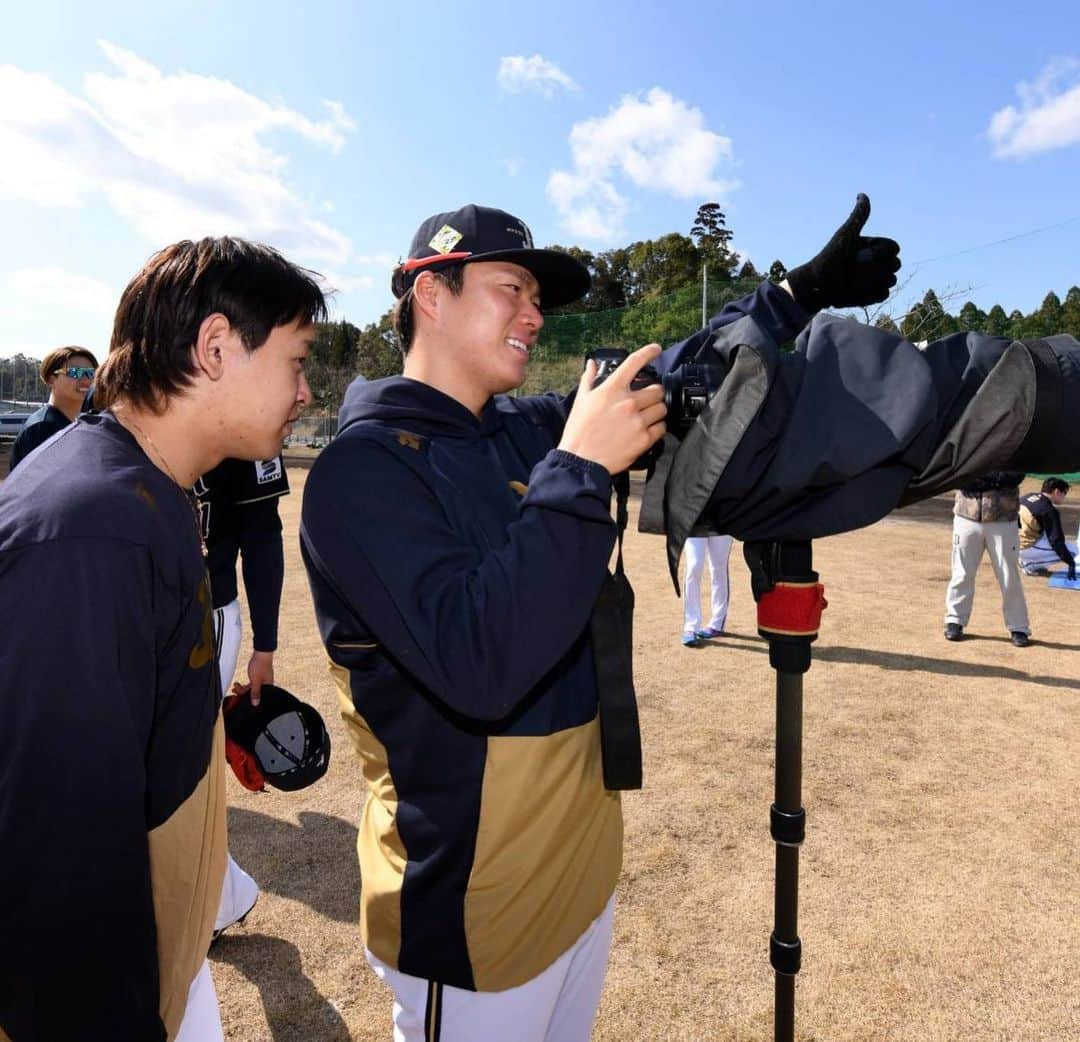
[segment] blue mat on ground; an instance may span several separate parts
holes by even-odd
[[[1048,583],[1049,587],[1080,590],[1080,578],[1070,582],[1067,577],[1065,572],[1056,572],[1049,577]]]

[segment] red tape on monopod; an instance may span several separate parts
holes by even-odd
[[[758,629],[764,633],[795,637],[816,637],[819,630],[822,612],[827,606],[823,584],[778,582],[773,589],[762,595],[757,604]]]

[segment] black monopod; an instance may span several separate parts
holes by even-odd
[[[744,555],[751,572],[751,586],[757,606],[759,634],[768,641],[770,663],[776,672],[775,799],[770,812],[770,831],[776,846],[774,905],[774,927],[770,940],[770,961],[775,973],[774,1042],[794,1042],[795,977],[801,967],[801,941],[797,932],[799,848],[805,836],[805,814],[801,797],[803,677],[811,663],[811,643],[816,639],[825,602],[824,589],[812,567],[811,541],[795,542],[751,542],[744,544]]]

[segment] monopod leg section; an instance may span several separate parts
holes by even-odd
[[[805,835],[805,812],[801,805],[802,727],[802,674],[777,671],[777,713],[775,799],[770,815],[770,830],[776,845],[775,866],[774,929],[770,939],[770,961],[775,973],[775,1012],[774,1035],[776,1042],[794,1042],[795,978],[801,967],[801,941],[798,934],[799,845]]]
[[[776,845],[774,908],[774,928],[770,938],[770,962],[775,972],[774,1042],[794,1042],[795,978],[801,967],[801,941],[798,934],[799,847],[805,836],[805,812],[802,805],[803,676],[811,665],[811,642],[817,638],[821,612],[826,604],[817,574],[812,569],[811,543],[745,543],[744,553],[751,568],[752,586],[758,605],[758,631],[769,643],[770,664],[776,672],[776,699],[775,794],[770,813],[770,833]]]

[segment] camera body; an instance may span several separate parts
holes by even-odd
[[[646,365],[636,374],[631,383],[631,391],[655,384],[662,384],[667,412],[667,429],[680,439],[688,432],[694,421],[703,411],[722,381],[723,367],[707,363],[688,362],[661,376],[652,365]],[[628,352],[620,348],[600,347],[587,353],[586,360],[593,359],[597,364],[597,374],[593,386],[600,385],[628,356]]]

